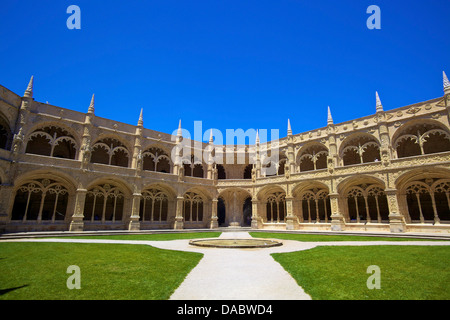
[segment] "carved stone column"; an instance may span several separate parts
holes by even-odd
[[[175,218],[174,229],[179,230],[183,229],[184,227],[183,209],[184,203],[184,197],[180,196],[177,197],[176,208],[176,214]]]
[[[10,209],[11,209],[14,201],[13,192],[13,186],[11,185],[2,185],[0,188],[0,232],[5,232],[6,226],[10,219],[9,216]]]
[[[76,193],[75,206],[74,214],[72,216],[69,231],[74,232],[83,231],[84,227],[84,210],[85,202],[87,191],[86,189],[77,189]]]
[[[212,199],[211,210],[211,216],[210,229],[215,229],[219,227],[218,220],[217,211],[218,199]]]
[[[339,209],[339,204],[338,202],[339,194],[335,193],[337,194],[329,194],[331,207],[331,230],[334,231],[343,231],[345,228],[345,223],[344,218]]]
[[[252,199],[252,215],[251,228],[254,229],[258,229],[262,227],[262,223],[260,218],[258,214],[258,210],[259,202],[257,199]]]
[[[390,231],[394,233],[406,232],[406,228],[405,221],[402,215],[400,214],[397,196],[397,190],[395,189],[386,189],[385,191],[387,199],[389,210],[389,215]]]
[[[139,193],[135,193],[133,194],[132,203],[132,210],[129,222],[128,230],[131,231],[139,231],[140,229],[140,218],[139,214],[140,208],[141,194]]]
[[[285,198],[286,204],[286,230],[293,230],[297,229],[298,225],[296,217],[294,216],[293,209],[293,204],[294,198],[292,197],[287,197]]]

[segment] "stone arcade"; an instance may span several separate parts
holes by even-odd
[[[171,152],[183,140],[181,125],[176,136],[144,128],[142,111],[136,126],[98,117],[95,113],[95,101],[93,96],[86,114],[35,101],[33,97],[33,77],[22,97],[0,85],[0,232],[66,230],[123,230],[215,228],[232,224],[260,229],[377,231],[406,232],[450,232],[450,84],[444,72],[444,95],[431,100],[385,111],[377,92],[375,102],[375,114],[335,125],[329,108],[326,127],[293,135],[289,121],[287,135],[279,140],[280,158],[275,162],[270,162],[260,155],[260,149],[272,143],[261,143],[257,137],[254,145],[235,146],[234,157],[245,157],[245,164],[213,163],[196,158],[194,153],[182,162],[172,161]],[[200,143],[202,149],[210,147],[220,150],[224,146],[216,146],[211,139],[209,143]],[[263,175],[264,167],[275,166],[274,175]],[[195,150],[199,144],[189,140]]]

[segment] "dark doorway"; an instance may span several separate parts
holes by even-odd
[[[251,226],[252,214],[252,204],[251,197],[248,197],[245,201],[243,207],[243,226]]]
[[[221,198],[218,199],[217,208],[218,222],[219,226],[224,226],[225,222],[226,213],[225,204],[224,200]]]

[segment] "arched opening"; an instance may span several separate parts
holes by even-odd
[[[10,148],[10,144],[11,136],[12,134],[9,126],[5,120],[1,117],[0,118],[0,148],[3,149],[8,149]]]
[[[343,144],[343,148],[341,154],[344,166],[379,161],[380,159],[380,149],[379,144],[374,137],[367,135],[352,138],[348,138]]]
[[[84,220],[93,222],[96,221],[100,221],[103,223],[107,221],[115,222],[117,221],[121,221],[123,217],[124,201],[124,194],[119,187],[111,184],[104,184],[102,185],[98,185],[89,189],[86,196],[84,211]]]
[[[450,135],[447,130],[444,129],[436,123],[418,123],[411,125],[407,125],[403,128],[399,129],[400,133],[395,141],[394,146],[397,152],[397,157],[400,158],[421,155],[441,152],[450,151]]]
[[[128,167],[129,157],[129,152],[127,149],[119,140],[111,138],[106,138],[99,141],[93,145],[92,149],[91,162],[103,164],[124,167]]]
[[[251,197],[247,197],[244,202],[243,209],[243,226],[251,226],[252,216],[252,201]]]
[[[217,207],[218,223],[220,227],[223,226],[224,226],[226,219],[226,208],[224,199],[221,197],[218,198]]]
[[[218,179],[226,179],[226,173],[225,169],[222,164],[217,164],[217,169]]]
[[[203,208],[204,206],[202,197],[198,194],[193,192],[187,192],[184,197],[183,215],[186,222],[199,222],[203,221]]]
[[[275,192],[267,196],[266,208],[266,212],[267,212],[266,216],[267,222],[272,223],[284,223],[286,214],[286,209],[285,192]]]
[[[149,189],[143,191],[140,206],[140,221],[145,222],[166,222],[168,217],[168,202],[169,198],[167,194],[163,191],[158,189]]]
[[[53,126],[48,126],[35,131],[28,137],[28,141],[26,149],[26,153],[70,159],[75,159],[77,147],[75,140],[68,132],[61,128]]]
[[[202,164],[195,164],[193,168],[193,177],[203,178],[204,172]]]
[[[355,185],[347,189],[346,196],[348,212],[348,217],[349,221],[359,223],[363,221],[368,222],[379,222],[377,223],[387,222],[389,218],[389,209],[386,195],[383,188],[376,184],[361,184]]]
[[[170,159],[166,152],[159,148],[153,147],[143,152],[143,170],[160,172],[165,173],[171,173],[171,168]]]
[[[49,221],[54,222],[58,220],[64,220],[66,214],[68,199],[68,191],[63,185],[56,181],[49,179],[37,179],[22,185],[17,191],[14,202],[11,219],[15,220],[30,221],[28,220]]]
[[[329,196],[327,189],[314,188],[302,191],[299,196],[300,202],[301,217],[300,218],[302,222],[313,223],[320,223],[322,222],[327,223],[331,221],[331,208]]]
[[[315,170],[323,169],[327,168],[327,161],[328,151],[326,147],[322,145],[318,144],[314,144],[302,150],[298,157],[297,163],[299,163],[299,167],[301,172]]]
[[[410,220],[414,223],[423,223],[427,222],[432,223],[446,222],[450,221],[450,181],[445,179],[427,178],[408,183],[405,194]]]
[[[254,165],[250,164],[245,167],[243,175],[243,179],[251,179],[252,177],[252,172],[253,166]]]

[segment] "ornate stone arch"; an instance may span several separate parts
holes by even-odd
[[[392,142],[392,147],[395,151],[398,158],[439,152],[450,151],[450,132],[447,127],[443,124],[441,122],[429,119],[422,119],[418,120],[412,120],[407,122],[401,126],[394,132]]]
[[[75,193],[75,186],[72,178],[62,173],[55,171],[50,171],[36,170],[22,175],[15,180],[13,189],[14,201],[11,210],[10,216],[11,220],[19,220],[23,222],[32,221],[49,221],[53,223],[59,220],[65,221],[69,215],[68,209],[71,195]]]
[[[25,138],[26,146],[25,152],[28,153],[61,158],[76,159],[79,148],[79,143],[76,137],[69,132],[73,130],[68,131],[65,126],[58,124],[50,124],[46,125],[39,125],[36,130],[30,132]]]
[[[307,171],[327,168],[327,158],[329,151],[327,147],[323,144],[316,141],[312,142],[306,144],[299,149],[296,154],[296,162],[300,171]]]
[[[380,161],[381,158],[380,153],[380,149],[381,145],[378,139],[374,136],[368,133],[359,132],[350,135],[344,139],[340,145],[339,150],[339,156],[342,161],[343,166],[348,165],[371,162]]]
[[[145,149],[146,150],[142,153],[143,159],[143,169],[145,170],[169,173],[172,171],[173,164],[170,157],[170,153],[156,145],[152,145]]]
[[[124,167],[129,167],[131,156],[130,149],[123,143],[121,139],[115,136],[104,136],[98,139],[93,143],[92,148],[91,162]]]

